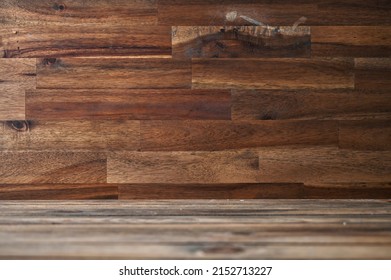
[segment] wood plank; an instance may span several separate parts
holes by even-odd
[[[141,150],[146,151],[209,151],[229,149],[249,148],[267,146],[302,145],[337,145],[338,140],[338,126],[337,122],[331,121],[264,121],[242,122],[220,121],[142,121],[140,130],[141,134]]]
[[[286,59],[273,58],[269,59],[265,58],[263,59],[194,59],[192,67],[193,79],[193,88],[240,88],[244,89],[248,88],[277,89],[325,89],[354,88],[353,60],[348,58],[324,58],[308,59],[298,58]]]
[[[47,184],[23,185],[17,184],[15,185],[0,185],[0,200],[73,200],[96,199],[118,199],[118,187],[114,185],[102,184]]]
[[[373,183],[317,184],[308,185],[288,183],[284,184],[280,183],[269,184],[265,183],[250,183],[246,184],[141,184],[119,185],[119,199],[127,200],[144,199],[369,199],[388,199],[391,195],[391,183]]]
[[[0,150],[62,150],[127,150],[139,150],[139,145],[140,126],[139,121],[117,120],[87,121],[83,120],[75,121],[29,121],[12,121],[0,122]]]
[[[391,26],[313,26],[311,29],[311,56],[336,56],[359,57],[384,57],[391,56]]]
[[[35,80],[36,72],[35,59],[0,59],[0,119],[25,119],[25,90],[35,88]]]
[[[242,151],[202,152],[123,152],[110,153],[108,157],[108,170],[107,177],[108,183],[239,183],[256,182],[256,178],[258,173],[258,157],[256,153],[248,150]]]
[[[340,1],[324,0],[294,0],[289,2],[282,0],[273,1],[263,0],[223,0],[217,2],[213,0],[160,0],[158,9],[159,13],[159,24],[172,25],[186,25],[190,26],[197,25],[203,26],[212,25],[252,25],[252,23],[243,19],[241,16],[246,16],[256,20],[266,25],[293,25],[299,18],[303,17],[307,18],[304,24],[312,25],[391,25],[391,21],[389,16],[391,5],[389,1],[385,0],[376,1],[368,0],[344,0]]]
[[[101,153],[75,152],[66,151],[66,152],[59,151],[51,152],[43,151],[35,152],[37,151],[20,152],[22,151],[6,152],[2,151],[0,155],[1,160],[0,165],[0,184],[13,184],[68,183],[106,183],[106,156]]]
[[[355,58],[355,88],[360,89],[366,89],[391,90],[391,58]]]
[[[387,182],[391,182],[391,153],[382,151],[359,151],[339,150],[334,148],[322,147],[298,149],[287,148],[259,149],[260,167],[259,182],[269,182],[312,183],[317,183],[321,182],[336,183]]]
[[[266,57],[309,57],[311,54],[311,40],[309,27],[297,27],[281,26],[277,28],[269,28],[260,26],[174,26],[172,30],[172,40],[173,48],[172,53],[175,58],[221,58]]]
[[[2,18],[2,23],[15,26],[39,26],[73,24],[74,25],[94,25],[111,24],[120,23],[124,25],[155,25],[157,22],[157,0],[118,0],[114,1],[106,0],[97,0],[67,1],[61,2],[54,0],[40,1],[42,0],[3,0],[0,4],[0,18]]]
[[[203,90],[175,89],[169,90],[165,89],[157,90],[122,90],[118,89],[106,90],[95,90],[39,90],[26,92],[26,115],[27,119],[49,120],[84,119],[134,119],[138,120],[147,119],[231,119],[231,95],[229,90]]]
[[[191,84],[191,68],[189,62],[178,60],[152,58],[148,59],[104,58],[46,58],[38,60],[37,67],[37,88],[43,89],[64,88],[69,88],[73,89],[78,88],[180,88],[190,88]]]
[[[0,24],[0,35],[2,39],[2,44],[0,48],[1,55],[4,57],[49,57],[86,56],[123,56],[158,55],[171,55],[171,28],[168,26],[157,26],[153,27],[146,26],[110,25],[107,27],[99,25],[87,26],[53,26],[51,25],[38,28],[34,26],[12,28],[6,27],[1,28]]]
[[[232,96],[232,120],[276,120],[293,119],[308,120],[312,119],[319,120],[359,120],[379,118],[380,119],[391,119],[391,93],[388,91],[365,91],[343,90],[309,90],[284,91],[278,90],[234,90]]]
[[[385,120],[383,121],[379,120],[369,120],[365,121],[346,121],[340,122],[339,129],[339,147],[345,149],[368,150],[391,150],[391,120]]]

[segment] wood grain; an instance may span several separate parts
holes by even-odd
[[[0,119],[25,119],[25,90],[35,88],[35,80],[36,72],[35,59],[0,59]]]
[[[391,93],[388,91],[360,90],[362,91],[348,90],[293,90],[289,91],[279,90],[234,90],[232,96],[232,120],[286,120],[290,119],[295,120],[299,119],[302,120],[347,120],[382,119],[391,119]]]
[[[330,59],[325,58],[303,59],[286,59],[280,58],[268,59],[194,59],[192,64],[193,82],[193,88],[235,88],[250,89],[254,88],[271,89],[325,89],[354,88],[354,83],[353,62],[350,58],[341,59],[334,58]]]
[[[292,25],[301,17],[306,17],[305,25],[391,25],[391,21],[389,17],[391,6],[390,2],[386,0],[375,1],[367,0],[344,0],[340,1],[322,0],[295,0],[287,2],[283,0],[272,1],[264,0],[225,0],[216,2],[212,0],[161,0],[159,3],[159,24],[170,25],[252,25],[252,24],[239,16],[243,15],[261,22],[266,25]],[[236,12],[237,17],[227,17],[231,20],[227,20],[226,14]]]
[[[141,119],[231,119],[231,95],[229,91],[225,90],[203,90],[175,89],[169,90],[165,89],[159,90],[148,89],[142,90],[122,90],[118,89],[106,90],[54,90],[39,90],[26,92],[26,117],[30,119],[49,120],[80,119],[133,119],[137,120]]]
[[[37,88],[41,89],[70,88],[68,89],[87,88],[157,88],[191,88],[191,68],[189,63],[185,61],[155,58],[149,59],[103,58],[46,58],[38,60],[37,67]]]
[[[313,26],[311,29],[311,52],[312,56],[326,56],[369,57],[386,57],[391,56],[391,26]]]
[[[265,121],[241,122],[219,121],[143,121],[141,124],[141,150],[150,151],[192,151],[197,150],[204,151],[208,150],[212,151],[217,150],[260,147],[265,146],[304,145],[332,145],[337,143],[338,133],[338,126],[336,122],[330,121],[277,121],[273,122]]]
[[[360,89],[368,89],[387,90],[391,90],[391,58],[355,58],[355,88]]]
[[[261,57],[309,57],[311,49],[310,27],[296,27],[282,26],[274,28],[270,28],[262,26],[237,26],[233,27],[229,26],[174,26],[172,30],[172,42],[173,48],[172,53],[175,58],[190,58],[194,57],[211,58],[221,57],[226,58]]]
[[[84,56],[129,56],[152,55],[171,55],[171,28],[168,26],[142,26],[117,25],[113,24],[106,27],[98,24],[91,26],[69,26],[65,25],[55,26],[50,25],[41,27],[30,26],[13,28],[5,27],[0,29],[0,35],[2,39],[2,44],[0,47],[1,56],[5,57],[31,57],[38,58],[45,57],[49,58],[53,57]]]
[[[157,22],[157,1],[153,0],[118,0],[114,1],[106,0],[86,0],[82,1],[66,0],[62,1],[50,0],[43,1],[39,0],[3,0],[0,4],[0,17],[3,23],[14,26],[30,26],[61,25],[67,24],[80,25],[100,25],[109,23],[113,24],[118,23],[125,25],[155,25]]]
[[[110,153],[108,156],[108,183],[241,183],[256,182],[258,170],[258,157],[257,153],[247,150],[239,151],[203,152],[133,152]]]
[[[0,185],[0,200],[64,200],[99,199],[118,199],[118,187],[114,185],[100,184],[36,184],[32,185],[28,184],[29,185]]]
[[[106,183],[106,157],[103,153],[60,151],[51,152],[43,151],[15,151],[9,152],[3,150],[0,154],[1,159],[0,166],[0,184],[13,184],[68,183]]]
[[[91,121],[80,120],[78,121],[32,121],[14,121],[0,122],[0,150],[59,150],[63,149],[70,150],[89,150],[93,151],[100,150],[139,150],[139,145],[140,125],[138,121],[117,120]]]
[[[367,150],[391,150],[391,120],[383,120],[385,121],[377,120],[374,121],[370,120],[366,121],[348,121],[340,122],[339,129],[339,147],[344,149]]]
[[[315,148],[297,149],[278,148],[270,149],[260,149],[259,153],[260,169],[259,182],[274,182],[321,183],[350,183],[373,182],[389,182],[391,179],[391,153],[382,151],[354,151],[323,147],[313,147]]]
[[[390,255],[390,204],[383,200],[210,200],[186,200],[158,201],[106,202],[91,201],[21,202],[17,203],[10,201],[0,204],[1,213],[0,220],[0,232],[0,258],[41,259],[74,259],[78,258],[107,259],[172,259],[267,259],[388,259]]]

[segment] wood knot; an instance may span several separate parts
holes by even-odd
[[[16,130],[18,132],[26,132],[30,130],[30,126],[31,126],[30,122],[25,120],[14,120],[12,121],[8,121],[6,122],[8,126],[12,129]]]
[[[42,65],[48,66],[56,64],[57,60],[56,58],[44,58],[42,62],[44,64]]]
[[[53,5],[53,9],[60,12],[64,11],[66,8],[65,4],[60,4],[56,3]]]

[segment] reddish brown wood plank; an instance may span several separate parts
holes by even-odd
[[[26,94],[26,117],[30,119],[49,120],[78,119],[231,119],[231,96],[229,91],[225,90],[204,90],[176,89],[169,90],[165,89],[159,90],[121,90],[117,89],[107,90],[46,90],[28,91]]]
[[[315,147],[313,148],[298,149],[286,148],[271,148],[259,149],[260,165],[259,182],[264,182],[315,183],[323,182],[334,183],[388,182],[391,182],[391,153],[382,151],[362,151],[340,150],[335,148],[321,147]]]
[[[312,56],[336,56],[359,57],[386,57],[391,55],[391,26],[313,26],[311,29],[311,52]]]
[[[44,151],[34,152],[36,151],[24,151],[26,152],[16,151],[10,152],[0,151],[0,184],[25,184],[58,183],[83,183],[87,184],[102,183],[106,183],[106,155],[101,153],[61,151],[50,152]]]
[[[246,150],[240,151],[200,152],[122,152],[110,153],[108,157],[108,183],[241,183],[256,182],[256,178],[258,174],[258,157],[257,153]]]
[[[44,89],[67,88],[71,89],[82,88],[91,88],[95,89],[104,88],[191,88],[191,69],[190,62],[186,61],[156,58],[143,59],[131,58],[46,58],[38,60],[37,67],[37,88]]]
[[[340,122],[339,129],[339,147],[344,149],[367,150],[391,150],[391,120],[367,120],[365,121],[346,121]]]
[[[0,56],[7,57],[49,57],[84,56],[129,56],[152,55],[171,55],[171,28],[168,26],[139,26],[117,25],[113,24],[106,27],[101,25],[63,26],[54,26],[50,25],[41,27],[30,26],[13,28],[0,26],[0,35],[2,39],[2,43],[0,46]]]
[[[327,58],[305,59],[301,58],[283,59],[276,58],[268,59],[194,59],[192,64],[193,82],[193,88],[234,88],[251,89],[255,88],[270,89],[327,89],[350,88],[354,88],[353,60],[348,58]]]
[[[301,145],[336,145],[338,138],[338,126],[337,122],[331,121],[266,121],[241,122],[219,121],[143,121],[140,128],[141,134],[141,150],[169,151],[200,150],[200,151],[248,148],[266,146]]]
[[[391,58],[355,58],[355,87],[358,89],[368,89],[391,90]]]
[[[118,199],[118,188],[116,185],[102,184],[87,184],[83,185],[79,184],[40,184],[36,185],[0,185],[0,200],[68,200],[101,199]]]
[[[194,57],[211,58],[221,57],[226,58],[261,57],[309,57],[311,49],[310,31],[310,27],[297,27],[281,26],[277,28],[270,28],[259,26],[237,26],[233,27],[229,26],[175,26],[172,30],[173,56],[176,58],[190,58]]]
[[[100,150],[139,150],[139,145],[140,126],[139,121],[119,120],[112,120],[90,121],[86,120],[72,121],[29,121],[12,121],[0,122],[0,150],[89,150],[93,151]]]
[[[387,0],[374,1],[370,0],[343,0],[339,1],[325,0],[294,0],[288,2],[284,0],[224,0],[220,1],[208,0],[160,0],[158,9],[159,13],[159,23],[170,25],[198,25],[202,26],[213,25],[253,25],[250,21],[245,20],[240,16],[246,16],[256,20],[266,25],[293,25],[299,18],[304,17],[306,18],[305,24],[310,25],[391,25],[391,21],[389,15],[391,8],[391,3]]]
[[[391,119],[391,93],[388,91],[366,91],[344,90],[319,90],[321,91],[309,90],[284,91],[278,90],[234,90],[232,97],[232,120],[272,120],[295,119],[314,119],[318,120],[322,119],[349,120],[371,119],[375,118],[386,119]]]

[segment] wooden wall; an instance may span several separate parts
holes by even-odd
[[[339,1],[319,0],[265,1],[213,0],[1,0],[0,8],[0,199],[106,199],[299,198],[391,198],[391,1],[343,0]]]

